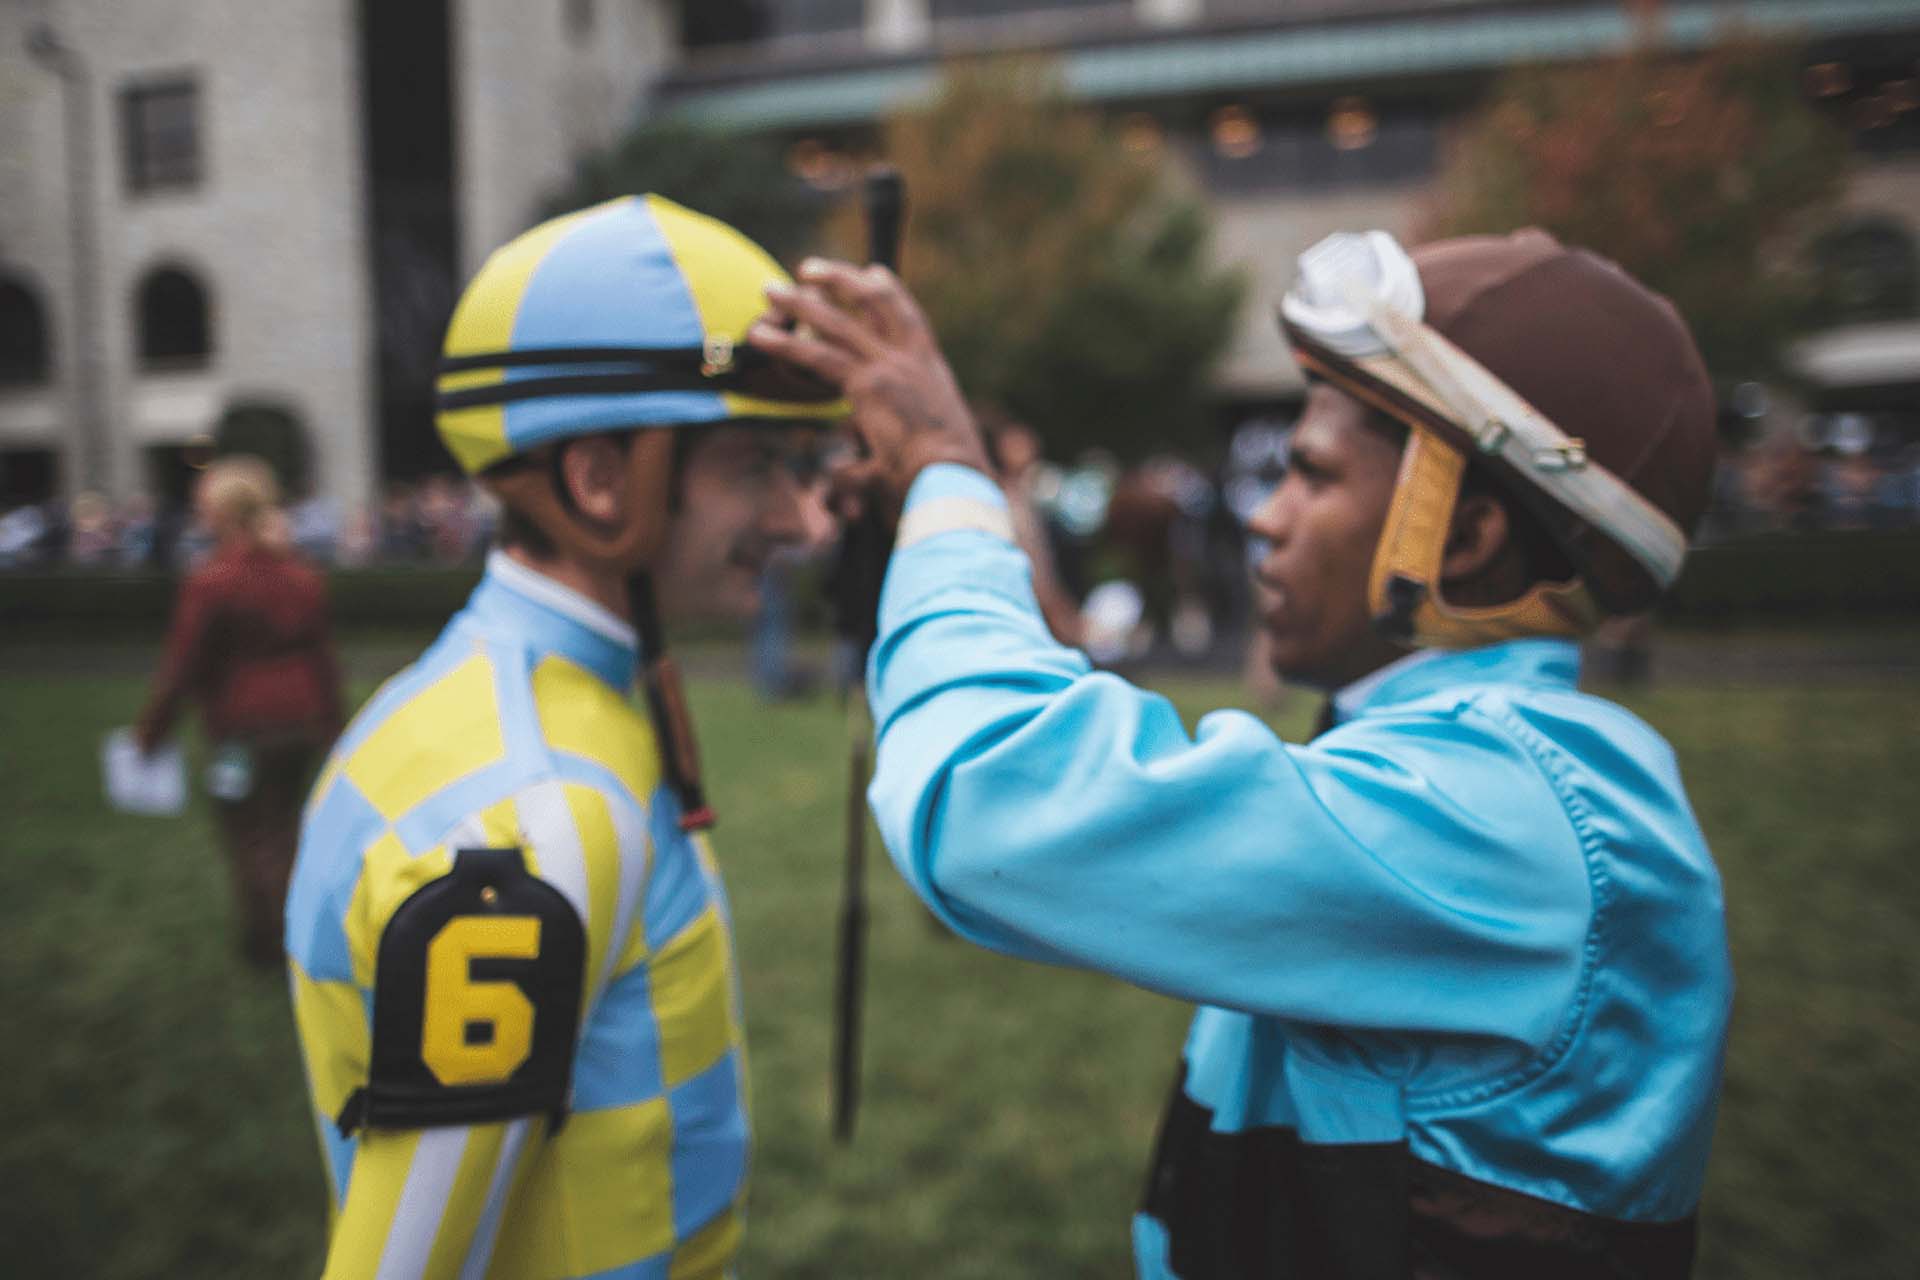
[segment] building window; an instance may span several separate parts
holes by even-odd
[[[212,348],[210,310],[207,292],[194,276],[177,267],[159,267],[147,273],[138,288],[136,298],[136,328],[140,366],[151,371],[203,367],[208,361]]]
[[[1130,9],[1129,0],[929,0],[929,15],[936,21],[946,21],[1008,16],[1052,10],[1102,8]]]
[[[10,387],[35,385],[46,382],[50,373],[50,351],[45,312],[35,291],[23,280],[0,276],[0,386]]]
[[[7,512],[22,505],[43,503],[55,497],[58,490],[58,456],[54,450],[46,448],[0,448],[0,512]],[[38,533],[25,535],[26,545],[17,548],[15,553],[23,559],[33,559],[43,545],[46,531],[43,525]]]
[[[688,49],[759,44],[777,40],[860,31],[865,21],[865,0],[678,0],[682,46]]]
[[[131,86],[120,93],[126,188],[134,194],[190,188],[198,184],[202,176],[198,84],[188,77]]]

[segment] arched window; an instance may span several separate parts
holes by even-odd
[[[0,386],[24,386],[44,383],[49,377],[51,364],[48,331],[45,313],[37,294],[27,282],[17,277],[0,276]]]
[[[168,266],[154,269],[142,279],[137,292],[136,327],[140,364],[148,368],[187,368],[205,365],[211,352],[211,316],[207,292],[194,275],[181,268]]]

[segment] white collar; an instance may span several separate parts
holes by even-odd
[[[1404,671],[1441,655],[1445,650],[1426,648],[1408,653],[1343,686],[1331,695],[1337,722],[1345,722],[1370,701],[1383,685]]]
[[[578,623],[591,631],[632,651],[638,651],[637,637],[633,627],[604,606],[549,576],[511,557],[503,550],[496,548],[487,553],[486,572],[514,590]]]

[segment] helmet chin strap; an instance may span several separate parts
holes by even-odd
[[[1387,637],[1419,647],[1468,648],[1524,637],[1578,637],[1587,634],[1606,617],[1582,577],[1558,583],[1537,583],[1514,600],[1491,606],[1460,606],[1447,603],[1442,592],[1442,564],[1467,462],[1464,452],[1426,423],[1336,361],[1297,345],[1294,354],[1302,366],[1360,401],[1406,425],[1409,431],[1388,513],[1368,577],[1369,605],[1376,628]]]
[[[1454,606],[1445,600],[1441,590],[1441,566],[1466,464],[1463,453],[1423,426],[1412,426],[1401,460],[1399,476],[1369,577],[1369,603],[1376,627],[1390,637],[1423,647],[1466,648],[1524,637],[1585,635],[1603,615],[1581,578],[1559,583],[1538,583],[1512,601],[1485,607]]]
[[[666,537],[672,444],[670,430],[638,431],[626,449],[629,491],[640,496],[636,515],[615,525],[588,518],[570,499],[556,458],[553,467],[534,466],[486,477],[500,499],[528,517],[569,557],[625,576],[631,620],[642,649],[640,682],[660,748],[665,775],[681,806],[680,826],[689,832],[713,827],[716,818],[704,795],[696,738],[678,666],[668,652],[648,565]]]
[[[1375,232],[1331,236],[1300,257],[1298,282],[1282,301],[1282,324],[1301,366],[1410,428],[1399,479],[1369,579],[1370,604],[1379,627],[1395,639],[1429,646],[1468,647],[1521,636],[1576,636],[1590,630],[1608,613],[1584,578],[1535,585],[1516,599],[1490,608],[1450,606],[1441,594],[1441,567],[1469,449],[1498,461],[1506,474],[1626,553],[1657,591],[1674,582],[1686,554],[1687,534],[1667,513],[1617,475],[1590,459],[1584,441],[1569,435],[1492,372],[1425,322],[1425,289],[1413,260],[1391,235]]]

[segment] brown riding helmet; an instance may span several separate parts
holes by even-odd
[[[1571,436],[1584,440],[1590,460],[1620,477],[1691,535],[1708,503],[1717,446],[1715,399],[1710,379],[1689,331],[1673,305],[1609,261],[1585,250],[1566,247],[1544,231],[1529,228],[1504,237],[1478,236],[1434,242],[1412,252],[1427,298],[1426,322],[1481,363]],[[1642,612],[1656,601],[1661,589],[1634,559],[1566,509],[1543,499],[1500,460],[1487,459],[1497,472],[1507,471],[1502,488],[1533,506],[1609,614]],[[1454,428],[1448,433],[1468,450],[1473,443]]]
[[[1585,465],[1607,470],[1689,535],[1706,507],[1717,446],[1712,386],[1691,336],[1672,304],[1596,254],[1564,246],[1546,232],[1529,228],[1506,236],[1467,236],[1428,244],[1409,254],[1424,296],[1423,321],[1585,448]],[[1421,624],[1413,630],[1435,643],[1474,643],[1521,634],[1578,634],[1606,615],[1632,614],[1650,608],[1664,589],[1655,576],[1612,537],[1560,503],[1502,453],[1481,450],[1470,427],[1399,390],[1358,362],[1330,350],[1283,315],[1281,322],[1296,356],[1306,369],[1405,423],[1415,431],[1375,568],[1376,588],[1396,575],[1385,570],[1414,561],[1437,567],[1445,523],[1458,492],[1459,462],[1438,466],[1434,446],[1487,467],[1504,493],[1528,505],[1575,566],[1576,578],[1559,586],[1538,585],[1522,600],[1489,609],[1454,609],[1437,599],[1436,579],[1398,602],[1374,600],[1384,626],[1404,631],[1420,598]]]

